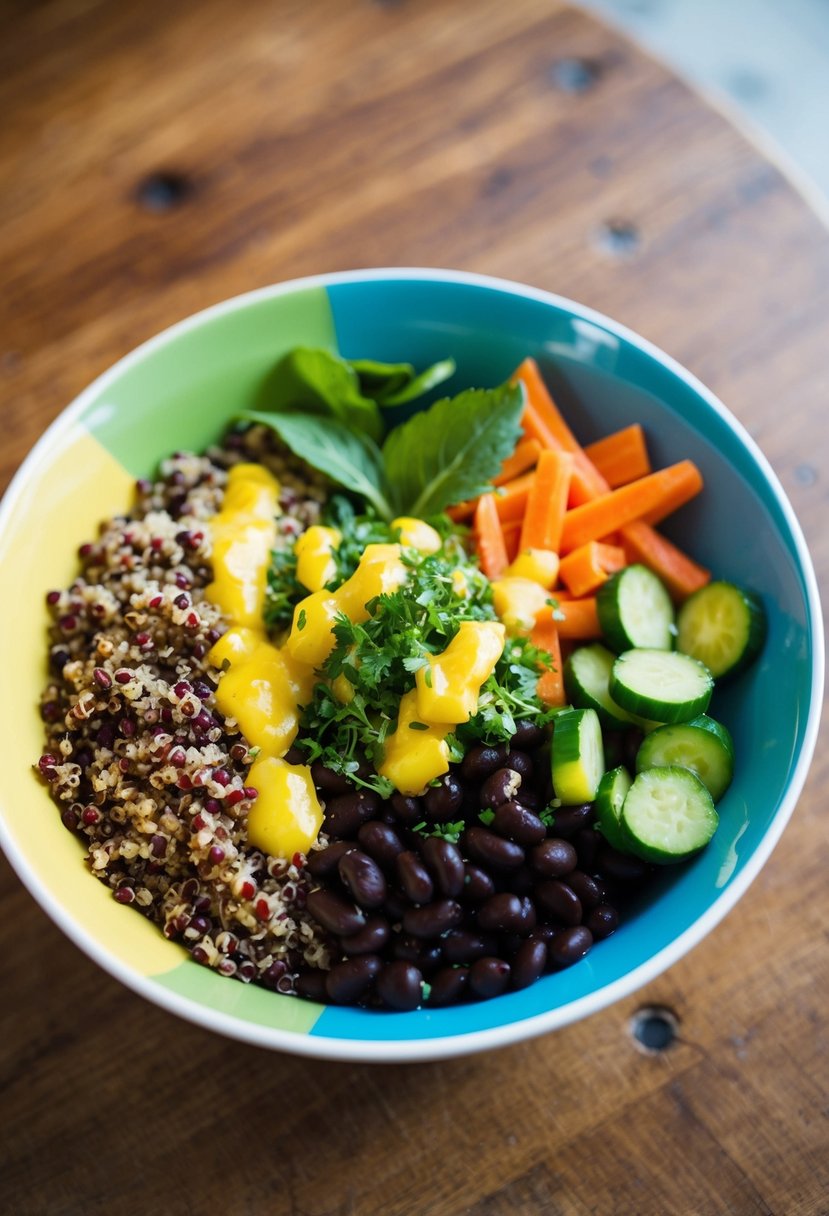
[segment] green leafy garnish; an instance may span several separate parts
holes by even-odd
[[[398,511],[420,517],[436,514],[451,504],[474,497],[485,491],[506,457],[513,451],[520,434],[520,420],[525,403],[520,386],[504,385],[493,390],[469,389],[453,399],[443,399],[396,428],[389,434],[382,451],[386,479]]]

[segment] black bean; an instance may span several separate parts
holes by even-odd
[[[314,784],[318,790],[328,797],[333,797],[353,791],[353,786],[348,777],[324,765],[318,760],[311,765],[311,774]]]
[[[515,870],[510,871],[505,874],[504,883],[506,890],[521,897],[529,895],[538,879],[538,875],[533,872],[528,866],[524,865]]]
[[[471,858],[478,863],[500,869],[517,869],[525,860],[523,849],[514,842],[508,841],[483,827],[473,826],[464,833],[466,848]]]
[[[618,882],[639,882],[644,878],[648,871],[647,863],[638,858],[631,855],[621,853],[605,845],[599,850],[598,867],[601,873]]]
[[[630,727],[625,732],[623,746],[623,758],[626,765],[631,772],[635,773],[636,769],[636,757],[644,738],[644,733],[639,727]]]
[[[438,892],[447,898],[456,899],[464,892],[465,868],[460,850],[452,843],[438,837],[427,837],[421,847],[421,854],[435,882]]]
[[[568,840],[572,840],[582,828],[586,827],[593,819],[593,806],[590,802],[582,805],[558,808],[554,810],[552,829],[556,837]]]
[[[525,988],[538,980],[546,968],[548,950],[546,942],[542,940],[530,938],[522,943],[515,955],[512,966],[512,987],[517,990]]]
[[[520,750],[508,752],[508,754],[506,762],[509,768],[519,773],[522,778],[523,785],[531,784],[534,776],[534,766],[532,758],[525,752]]]
[[[516,727],[509,744],[524,751],[532,751],[542,745],[545,739],[545,733],[543,729],[528,720],[516,722]]]
[[[535,845],[544,840],[546,836],[546,829],[541,819],[530,810],[514,800],[510,800],[497,807],[491,826],[493,831],[506,838],[525,846]]]
[[[399,1011],[410,1011],[418,1008],[423,999],[423,977],[419,969],[412,964],[401,960],[396,960],[385,965],[377,980],[376,987],[377,994],[389,1008]]]
[[[478,745],[470,749],[464,757],[460,771],[464,780],[473,783],[479,783],[483,781],[497,769],[503,766],[507,753],[506,746],[502,745],[497,747]]]
[[[482,809],[497,807],[504,802],[517,797],[522,783],[521,775],[510,768],[503,767],[498,769],[487,778],[481,787],[479,798],[479,804]]]
[[[307,896],[307,910],[325,929],[338,936],[351,936],[363,928],[366,922],[365,914],[337,894],[326,890],[315,890]]]
[[[579,866],[582,870],[592,872],[596,870],[599,851],[605,839],[595,828],[588,828],[580,831],[574,841],[579,861]]]
[[[363,849],[379,864],[385,868],[390,869],[394,868],[397,855],[402,852],[404,847],[399,837],[392,827],[377,821],[373,820],[362,825],[358,831],[357,838]]]
[[[508,893],[500,893],[492,896],[481,905],[477,912],[477,922],[481,929],[488,932],[507,933],[518,933],[523,925],[522,902],[518,896]]]
[[[315,878],[324,878],[336,872],[340,859],[347,853],[356,847],[352,842],[344,841],[335,841],[326,848],[308,854],[306,864],[307,871]]]
[[[403,927],[406,933],[419,938],[431,939],[439,936],[458,925],[462,919],[463,913],[459,903],[444,899],[422,906],[407,909],[403,917]]]
[[[510,966],[505,960],[493,957],[479,959],[470,966],[469,977],[469,986],[473,994],[483,999],[495,997],[505,992],[510,982],[511,970]]]
[[[438,971],[430,980],[430,990],[427,1005],[435,1007],[441,1007],[457,1003],[464,996],[468,983],[468,970],[463,967],[445,967]]]
[[[382,906],[385,901],[387,893],[387,885],[384,875],[374,860],[361,850],[356,849],[342,856],[338,866],[340,876],[357,904],[366,909],[373,909]]]
[[[327,973],[317,969],[308,969],[298,973],[295,982],[295,990],[297,995],[312,1001],[323,1003],[327,1000],[326,979]]]
[[[532,850],[529,855],[529,862],[533,869],[546,877],[555,878],[563,877],[571,872],[577,865],[577,856],[575,848],[567,841],[555,838],[548,838]]]
[[[383,910],[390,918],[394,922],[400,922],[406,910],[409,906],[409,902],[402,891],[395,890],[389,890]]]
[[[379,914],[368,917],[364,927],[352,936],[341,938],[340,943],[343,952],[347,955],[360,955],[370,953],[378,953],[384,948],[388,941],[391,933],[390,926],[387,919]]]
[[[565,925],[576,926],[580,924],[582,919],[582,906],[574,891],[564,883],[558,880],[551,879],[539,883],[535,890],[536,900],[547,913]]]
[[[403,851],[396,858],[396,869],[401,888],[411,902],[417,904],[427,904],[434,894],[434,886],[429,873],[415,852],[411,851]]]
[[[287,764],[298,765],[306,763],[307,758],[304,749],[297,744],[293,744],[285,754],[283,758]]]
[[[551,767],[551,745],[547,743],[537,750],[534,757],[535,771],[534,787],[541,800],[542,804],[546,805],[554,798]]]
[[[521,909],[522,923],[519,931],[523,937],[529,934],[537,927],[537,913],[535,905],[532,899],[528,896],[521,897]]]
[[[570,928],[562,929],[556,936],[548,948],[550,962],[555,968],[560,969],[573,964],[586,955],[593,943],[592,933],[584,926],[576,926]]]
[[[356,793],[345,794],[331,799],[326,806],[324,821],[324,829],[328,835],[338,838],[350,838],[355,836],[361,824],[375,817],[381,806],[381,800],[374,791],[362,790]]]
[[[460,809],[463,801],[464,793],[463,787],[458,777],[453,772],[448,772],[439,779],[439,784],[431,786],[427,789],[422,799],[426,818],[432,822],[447,822],[452,820]]]
[[[611,935],[618,928],[619,917],[615,908],[606,904],[600,904],[591,910],[585,920],[585,926],[592,934],[595,940],[601,940]]]
[[[333,966],[326,976],[326,991],[329,999],[336,1004],[354,1004],[366,995],[372,983],[381,971],[383,964],[377,955],[366,954],[361,956],[347,959]]]
[[[575,870],[567,876],[567,884],[576,894],[585,910],[589,910],[604,902],[607,895],[606,889],[602,883],[591,876],[579,870]]]
[[[424,819],[424,812],[420,800],[416,797],[404,795],[396,791],[389,800],[389,807],[399,823],[407,825],[419,823]]]
[[[514,933],[513,934],[501,935],[498,940],[499,946],[496,952],[496,956],[504,958],[511,962],[525,939],[520,934]]]
[[[466,864],[464,880],[463,899],[470,903],[478,903],[495,893],[495,885],[491,876],[481,868],[472,864]]]
[[[521,804],[529,809],[537,812],[542,805],[542,800],[532,787],[524,785],[518,793],[518,800]]]
[[[442,940],[442,949],[444,957],[448,963],[466,963],[483,956],[494,953],[496,944],[495,939],[488,935],[480,934],[463,929],[450,931]]]

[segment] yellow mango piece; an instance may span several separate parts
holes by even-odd
[[[492,673],[503,650],[505,639],[505,626],[499,622],[463,622],[454,638],[442,653],[429,659],[428,666],[420,669],[416,672],[417,711],[423,721],[429,724],[459,724],[467,721],[477,710],[479,689]]]
[[[338,529],[312,524],[297,540],[294,545],[294,553],[297,558],[296,578],[310,592],[320,591],[337,576],[337,564],[333,555],[341,542],[342,537]]]
[[[559,567],[559,554],[552,550],[530,548],[520,553],[505,571],[505,577],[513,577],[526,578],[539,584],[548,591],[553,587],[558,577]]]
[[[256,848],[271,856],[291,859],[296,852],[307,854],[316,840],[323,822],[323,812],[315,791],[309,767],[304,765],[291,765],[278,758],[259,756],[249,771],[247,784],[258,790],[258,796],[250,810],[247,823],[248,840]]]
[[[529,634],[535,625],[536,616],[545,606],[550,594],[537,582],[521,577],[504,577],[492,583],[493,595],[493,604],[497,615],[504,624],[509,635]]]
[[[261,465],[240,464],[231,468],[221,511],[211,520],[213,580],[206,589],[207,598],[220,607],[233,624],[260,628],[271,552],[276,538],[275,518],[278,511],[279,482]]]
[[[291,630],[285,644],[286,651],[296,660],[315,668],[323,664],[333,648],[335,640],[332,630],[335,618],[341,609],[334,593],[322,590],[311,594],[295,606]]]
[[[234,718],[248,743],[259,748],[264,755],[280,756],[287,750],[296,736],[299,720],[297,700],[279,651],[264,642],[246,662],[232,666],[220,680],[216,694],[216,702],[223,715]]]
[[[418,714],[416,689],[403,695],[400,703],[396,731],[386,740],[383,761],[378,767],[378,772],[392,782],[396,789],[407,795],[417,795],[422,793],[433,779],[449,770],[449,749],[445,739],[451,727],[446,726],[423,723]],[[425,730],[416,728],[425,725]]]
[[[283,646],[278,652],[287,677],[288,683],[292,693],[298,703],[304,706],[311,700],[314,685],[316,681],[316,674],[312,666],[297,659]]]
[[[249,627],[232,627],[216,642],[208,653],[207,657],[210,663],[219,668],[226,662],[230,665],[249,659],[264,640],[264,635],[259,631]]]
[[[412,548],[429,555],[439,550],[442,542],[439,534],[431,525],[420,519],[406,516],[393,519],[391,527],[400,531],[400,544]]]
[[[337,699],[344,704],[349,704],[353,699],[355,694],[354,687],[345,675],[341,674],[331,682],[331,689]]]

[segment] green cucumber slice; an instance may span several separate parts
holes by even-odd
[[[713,688],[713,680],[708,669],[695,659],[678,652],[642,648],[626,651],[616,659],[612,668],[609,686],[610,695],[622,708],[648,719],[663,723],[686,722],[707,710]]]
[[[634,722],[634,718],[612,700],[608,691],[610,676],[615,657],[605,646],[595,643],[578,648],[570,656],[564,666],[564,681],[568,697],[575,707],[595,709],[602,725],[610,729],[624,729]]]
[[[720,799],[732,781],[734,769],[734,748],[731,736],[726,727],[706,715],[701,715],[686,723],[661,726],[646,737],[636,755],[636,773],[656,767],[675,766],[689,769],[703,781],[715,803]]]
[[[687,769],[673,766],[651,768],[637,775],[624,802],[621,822],[626,835],[628,850],[645,860],[659,864],[670,864],[682,861],[698,852],[709,843],[718,825],[718,817],[711,795],[700,779]]]
[[[552,752],[552,779],[556,797],[565,805],[575,805],[592,801],[595,797],[604,769],[604,757],[601,727],[597,713],[592,708],[564,710],[555,717]]]
[[[689,597],[678,613],[678,650],[703,662],[715,678],[732,675],[748,666],[756,657],[763,645],[767,627],[765,610],[759,598],[751,592],[724,581],[714,581]]]
[[[609,646],[618,653],[637,647],[672,650],[676,631],[673,603],[665,586],[653,572],[643,565],[633,564],[613,575],[597,591],[596,604],[600,627]]]
[[[632,783],[632,779],[627,769],[621,765],[603,774],[598,788],[594,806],[599,830],[612,848],[624,852],[629,851],[627,836],[621,825],[622,808]]]

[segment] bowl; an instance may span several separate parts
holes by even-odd
[[[815,575],[796,517],[773,471],[744,429],[709,391],[677,363],[623,326],[571,301],[515,283],[449,271],[392,269],[334,274],[280,284],[229,300],[185,320],[138,348],[105,373],[59,416],[25,460],[0,506],[0,561],[6,593],[0,602],[0,647],[5,693],[0,708],[3,773],[0,842],[24,884],[64,932],[101,966],[139,994],[186,1019],[240,1040],[310,1056],[376,1061],[407,1061],[458,1055],[510,1043],[561,1027],[635,991],[685,954],[736,904],[769,856],[795,806],[814,747],[822,695],[823,637]],[[733,731],[738,761],[734,783],[719,804],[721,825],[711,845],[691,863],[663,875],[617,931],[579,963],[526,989],[479,1004],[395,1014],[316,1005],[220,977],[194,962],[140,915],[117,904],[81,863],[82,850],[31,769],[43,745],[36,702],[45,673],[46,590],[68,584],[75,571],[77,545],[95,532],[98,521],[128,506],[135,478],[151,475],[160,457],[178,448],[204,449],[236,409],[252,403],[278,355],[297,344],[330,346],[347,356],[427,364],[451,354],[459,367],[453,385],[493,385],[503,381],[526,354],[536,356],[576,433],[584,443],[637,420],[645,427],[655,467],[690,456],[705,477],[705,492],[673,517],[665,531],[717,575],[753,587],[763,598],[769,617],[768,641],[758,662],[735,683],[717,690],[713,710]]]

